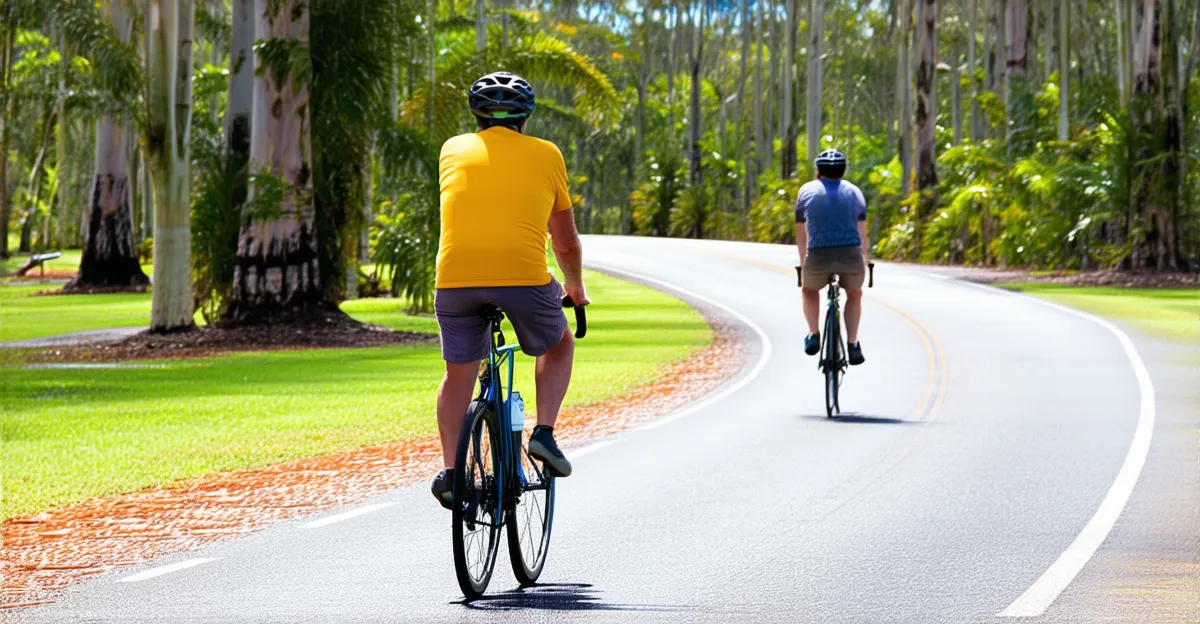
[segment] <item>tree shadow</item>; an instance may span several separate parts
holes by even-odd
[[[802,417],[806,419],[838,423],[863,424],[909,425],[916,425],[923,424],[919,421],[914,421],[897,418],[865,415],[854,412],[844,412],[838,416],[829,417],[822,415],[806,415]]]
[[[472,609],[491,611],[597,611],[650,612],[675,613],[694,610],[694,608],[680,605],[657,605],[613,603],[604,601],[600,595],[600,591],[590,584],[582,583],[553,583],[513,589],[494,594],[490,594],[471,600],[456,601],[451,604],[460,604]]]

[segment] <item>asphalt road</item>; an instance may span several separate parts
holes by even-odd
[[[436,506],[423,482],[323,516],[285,523],[264,532],[103,576],[67,591],[54,604],[4,614],[12,622],[120,621],[307,622],[395,621],[604,621],[969,622],[998,620],[998,614],[1040,614],[1044,621],[1200,622],[1200,448],[1196,424],[1195,353],[1157,343],[1148,374],[1138,374],[1144,342],[1123,345],[1120,330],[1032,299],[940,277],[907,266],[881,265],[867,298],[862,338],[867,364],[850,370],[843,387],[843,419],[824,418],[822,378],[801,347],[804,332],[789,247],[706,242],[588,237],[584,252],[592,267],[642,276],[741,328],[750,354],[741,374],[694,407],[574,452],[575,475],[560,482],[552,546],[542,586],[518,591],[502,551],[489,597],[464,606],[453,576],[449,514]],[[604,332],[603,300],[590,310],[591,332]],[[346,512],[361,514],[308,529],[305,524]]]

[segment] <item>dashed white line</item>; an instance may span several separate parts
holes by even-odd
[[[217,558],[195,558],[154,568],[116,580],[116,582],[124,583],[137,582],[143,581],[204,564],[213,561],[217,560]]]
[[[701,301],[720,309],[731,315],[753,330],[763,346],[758,360],[750,372],[736,383],[708,397],[704,400],[637,428],[641,430],[648,430],[660,427],[702,410],[724,399],[743,388],[757,377],[765,368],[772,354],[772,343],[764,330],[756,323],[743,314],[711,298],[657,279],[623,270],[600,265],[590,265],[589,268],[605,271],[656,285],[668,290],[674,291],[686,297]]]
[[[387,502],[361,506],[342,513],[326,517],[302,525],[298,528],[305,529],[312,529],[324,527],[339,522],[357,517],[396,505],[398,503],[392,502]]]
[[[965,282],[969,285],[996,293],[1007,293],[1093,322],[1106,329],[1116,337],[1130,362],[1139,387],[1140,399],[1138,419],[1129,449],[1117,476],[1095,513],[1069,546],[1027,590],[997,616],[1002,617],[1036,617],[1042,615],[1067,588],[1107,538],[1132,494],[1150,449],[1155,418],[1155,392],[1148,370],[1129,336],[1115,325],[1094,315],[1030,296]]]

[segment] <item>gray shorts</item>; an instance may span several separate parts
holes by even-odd
[[[803,288],[811,290],[820,290],[827,285],[831,276],[836,273],[839,277],[839,283],[842,288],[849,290],[858,290],[862,288],[866,277],[866,269],[861,246],[837,247],[810,249],[802,269],[802,280]]]
[[[490,348],[489,322],[481,315],[481,310],[488,305],[500,308],[512,323],[523,352],[531,356],[543,355],[560,342],[568,326],[562,306],[563,287],[552,277],[550,282],[543,286],[449,288],[437,289],[435,296],[435,310],[440,332],[443,359],[450,363],[466,364],[487,358]]]

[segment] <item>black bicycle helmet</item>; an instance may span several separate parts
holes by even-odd
[[[829,149],[820,153],[815,159],[814,164],[817,168],[831,166],[846,166],[847,161],[844,155],[840,152],[834,149]]]
[[[508,72],[494,72],[478,79],[471,85],[469,95],[469,105],[472,113],[477,117],[485,119],[527,119],[535,108],[535,96],[531,85],[521,77]]]

